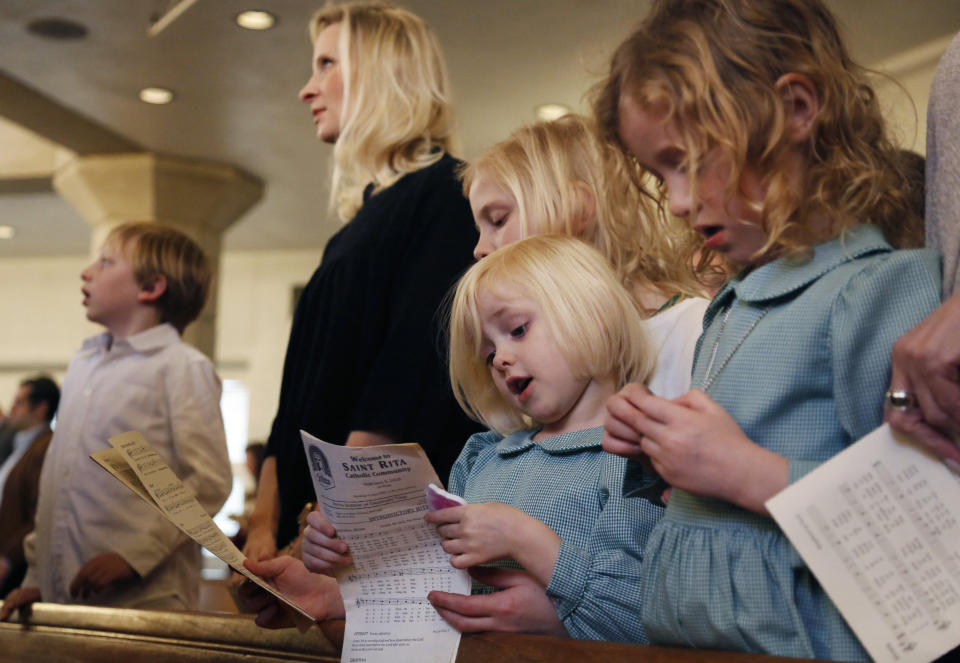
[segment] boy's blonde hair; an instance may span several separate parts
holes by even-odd
[[[704,290],[693,269],[694,255],[701,244],[699,236],[686,225],[669,218],[634,183],[639,177],[639,167],[622,152],[598,139],[592,119],[571,114],[552,121],[540,122],[517,129],[506,139],[494,145],[462,170],[465,196],[479,173],[489,177],[515,198],[521,238],[542,233],[560,233],[581,238],[606,256],[629,291],[635,294],[647,289],[668,296],[678,293],[690,296],[703,296]]]
[[[606,259],[596,250],[579,240],[566,235],[541,235],[522,240],[495,251],[471,267],[457,285],[451,310],[449,361],[450,378],[458,403],[471,418],[504,435],[530,427],[533,423],[499,393],[483,352],[484,337],[479,309],[479,298],[483,292],[496,294],[508,289],[534,301],[575,376],[602,379],[614,377],[618,389],[628,382],[647,382],[655,366],[656,354],[648,338],[643,318],[633,298],[622,285]]]
[[[615,52],[608,77],[595,89],[594,110],[603,135],[619,143],[619,105],[625,96],[646,109],[657,103],[667,106],[667,121],[675,122],[688,154],[691,186],[708,150],[721,150],[733,164],[727,185],[729,192],[759,206],[768,242],[757,254],[799,252],[814,244],[837,236],[848,226],[869,221],[882,227],[890,243],[899,244],[904,222],[912,214],[907,201],[905,180],[888,137],[877,101],[863,70],[851,60],[838,32],[835,19],[820,0],[655,0],[651,11],[638,28]],[[793,72],[810,79],[820,102],[814,131],[802,148],[807,167],[800,186],[791,180],[787,163],[795,146],[788,139],[784,103],[775,85],[782,75]],[[750,201],[740,187],[740,175],[747,165],[757,170],[767,191],[765,201]],[[816,215],[826,222],[816,227],[804,223]],[[661,204],[667,194],[660,188]]]
[[[156,302],[161,321],[172,323],[181,334],[188,324],[195,320],[203,309],[209,290],[212,274],[206,254],[196,242],[178,230],[168,226],[152,222],[128,222],[112,228],[104,243],[115,242],[132,264],[134,279],[141,288],[148,288],[158,276],[164,276],[167,288]]]
[[[334,168],[331,203],[344,221],[351,219],[362,205],[364,188],[372,182],[375,193],[387,188],[406,174],[438,162],[444,152],[453,152],[457,148],[450,88],[445,65],[437,38],[422,20],[408,11],[376,1],[330,5],[318,11],[309,24],[312,43],[322,30],[333,24],[340,24],[340,67],[344,85],[340,132],[334,148]]]

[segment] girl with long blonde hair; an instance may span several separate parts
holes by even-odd
[[[701,245],[692,229],[664,214],[653,199],[634,185],[642,175],[634,160],[599,138],[592,120],[572,113],[556,120],[526,125],[486,150],[463,170],[463,181],[480,235],[473,254],[479,259],[514,241],[539,234],[560,233],[581,238],[606,257],[647,318],[646,324],[657,350],[657,369],[649,385],[654,392],[671,398],[688,390],[695,342],[701,331],[703,313],[706,308],[704,281],[710,278],[709,265],[695,263]]]

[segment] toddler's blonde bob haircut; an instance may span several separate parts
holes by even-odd
[[[528,298],[534,301],[575,376],[602,379],[614,377],[618,389],[628,382],[647,382],[655,366],[656,355],[647,334],[643,315],[605,258],[597,251],[580,240],[565,235],[541,235],[519,241],[495,251],[471,267],[457,285],[451,310],[449,360],[450,378],[457,400],[469,417],[504,435],[536,425],[501,395],[495,384],[484,354],[484,337],[479,309],[480,294]]]
[[[427,167],[440,159],[444,152],[454,153],[457,148],[450,88],[446,68],[437,37],[421,19],[408,11],[379,2],[359,2],[330,5],[317,11],[310,24],[311,41],[315,42],[320,31],[333,24],[341,24],[339,40],[341,74],[344,86],[340,133],[334,148],[334,167],[331,202],[344,222],[351,219],[362,206],[364,187],[373,182],[375,193],[387,188],[406,174]]]
[[[169,322],[182,334],[187,325],[197,318],[205,305],[212,277],[211,269],[205,253],[195,241],[172,227],[152,222],[127,222],[113,228],[103,243],[111,243],[120,249],[132,265],[134,279],[140,288],[148,288],[159,275],[166,280],[166,289],[156,302],[161,322]]]
[[[694,255],[703,242],[687,224],[667,217],[651,198],[634,184],[642,174],[635,162],[613,146],[600,140],[592,120],[581,115],[569,114],[555,120],[535,123],[516,130],[506,139],[495,144],[462,170],[465,196],[479,173],[489,178],[515,198],[521,238],[539,234],[555,233],[578,237],[599,250],[613,266],[622,283],[634,294],[650,291],[668,296],[678,293],[689,296],[704,296],[704,289],[693,268]]]

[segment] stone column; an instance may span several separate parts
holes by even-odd
[[[249,173],[225,164],[144,152],[78,156],[55,170],[52,187],[92,226],[92,251],[95,255],[111,228],[128,221],[154,221],[174,226],[197,241],[207,253],[214,271],[214,279],[206,306],[199,318],[186,329],[184,339],[214,358],[217,285],[223,232],[259,200],[263,192],[263,182]]]

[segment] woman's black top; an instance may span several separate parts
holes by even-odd
[[[316,500],[299,432],[300,428],[328,442],[342,444],[353,430],[382,431],[402,441],[420,443],[444,483],[467,438],[480,427],[465,417],[453,397],[446,369],[442,300],[470,264],[477,236],[468,202],[455,175],[456,160],[445,154],[437,163],[403,177],[387,189],[367,198],[356,216],[329,240],[320,264],[302,294],[296,308],[284,366],[279,404],[265,454],[275,456],[281,512],[277,539],[278,547],[287,544],[298,532],[296,518],[306,502]]]

